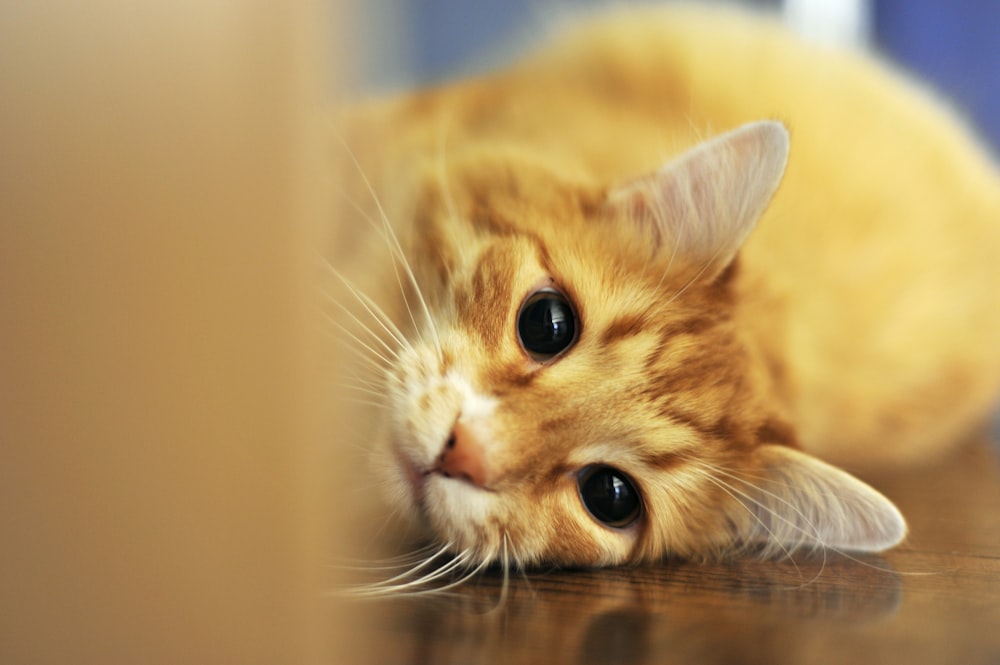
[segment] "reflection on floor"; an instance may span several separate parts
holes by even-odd
[[[674,563],[631,569],[538,572],[512,578],[505,595],[499,575],[488,574],[445,595],[358,603],[366,627],[360,641],[366,663],[467,663],[490,662],[533,663],[814,663],[873,662],[996,663],[1000,661],[1000,480],[996,438],[972,442],[952,458],[916,471],[866,478],[895,500],[910,522],[911,536],[903,546],[882,556],[802,555],[780,562],[745,560],[709,565]]]

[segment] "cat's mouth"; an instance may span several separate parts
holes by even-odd
[[[414,504],[419,505],[422,503],[426,479],[430,472],[429,470],[421,470],[400,447],[400,445],[393,443],[393,451],[402,473],[410,488]]]

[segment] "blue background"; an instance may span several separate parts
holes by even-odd
[[[359,88],[388,88],[426,82],[473,71],[517,51],[519,44],[532,41],[554,17],[590,8],[625,3],[602,0],[368,0],[360,6],[358,33],[352,45],[366,56],[360,61]],[[1000,0],[867,0],[871,48],[923,78],[968,119],[993,148],[994,154],[1000,154]],[[745,0],[744,4],[781,10],[782,0]]]

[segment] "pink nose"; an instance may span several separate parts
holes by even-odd
[[[446,477],[463,480],[479,487],[485,487],[487,480],[487,469],[484,457],[483,447],[468,427],[459,421],[454,427],[451,435],[437,459],[433,470],[440,473]]]

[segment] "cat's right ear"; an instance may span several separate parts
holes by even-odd
[[[779,445],[763,445],[754,452],[762,467],[753,476],[739,482],[732,495],[741,502],[736,514],[744,519],[739,539],[746,544],[761,546],[765,553],[787,552],[798,547],[821,547],[864,552],[879,552],[897,545],[906,535],[906,523],[896,506],[887,498],[867,484],[846,472],[799,450]]]
[[[695,266],[706,281],[711,281],[727,267],[752,230],[777,189],[787,162],[789,147],[788,132],[780,122],[762,121],[745,125],[695,147],[655,172],[612,189],[606,198],[606,210],[618,220],[625,219],[640,235],[644,243]]]

